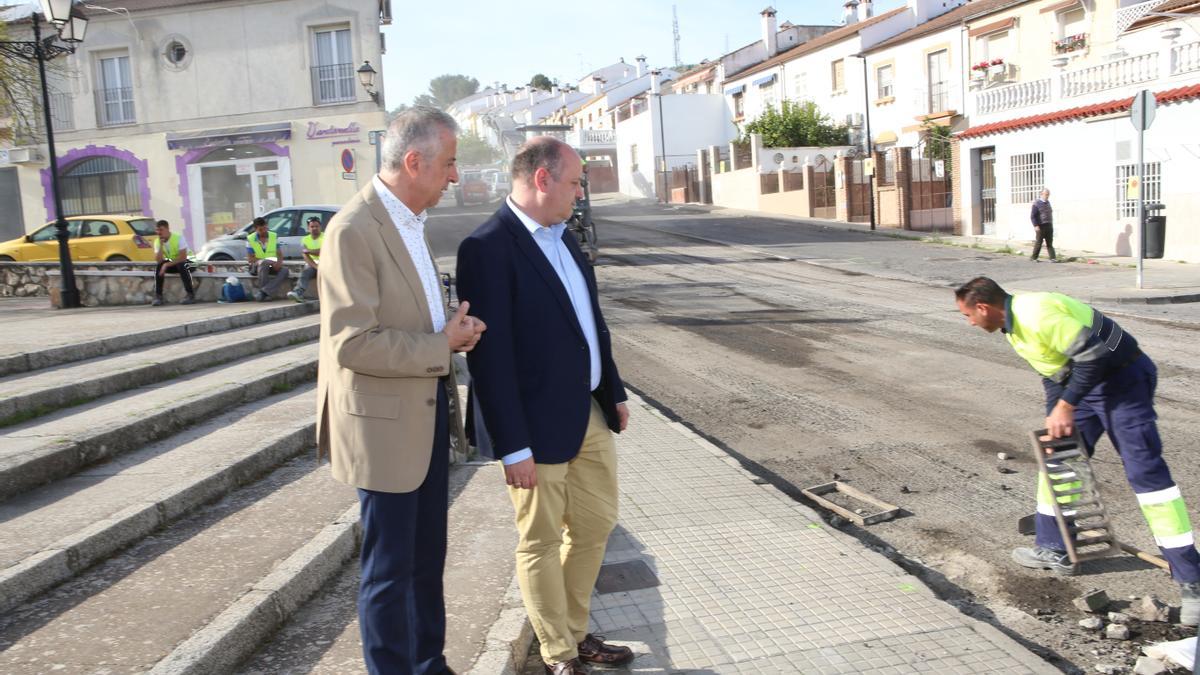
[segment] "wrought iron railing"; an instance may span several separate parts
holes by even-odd
[[[337,103],[352,102],[356,100],[356,94],[354,86],[356,74],[352,63],[317,66],[311,68],[312,85],[314,104],[319,105]]]
[[[95,89],[97,121],[98,126],[103,127],[136,124],[135,106],[132,87],[127,87]]]

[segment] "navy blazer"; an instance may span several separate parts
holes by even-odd
[[[537,463],[563,463],[575,458],[582,444],[590,416],[590,396],[596,396],[611,430],[620,432],[616,406],[627,398],[612,356],[610,336],[599,307],[594,273],[569,230],[563,232],[563,240],[587,282],[600,347],[601,381],[595,392],[590,392],[590,359],[587,343],[564,285],[526,227],[505,202],[491,217],[460,244],[457,256],[457,293],[460,301],[470,301],[470,314],[483,320],[488,328],[477,345],[467,356],[473,387],[496,459],[529,446]]]

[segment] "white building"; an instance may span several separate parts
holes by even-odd
[[[381,73],[375,79],[375,97],[360,85],[356,71],[365,60],[382,73],[380,25],[390,21],[389,0],[188,0],[121,0],[125,12],[115,13],[84,5],[89,21],[85,42],[64,63],[66,75],[52,81],[56,147],[65,215],[120,212],[164,218],[185,230],[194,247],[273,208],[294,203],[343,203],[369,181],[375,167],[375,152],[367,132],[385,127]],[[2,204],[4,239],[36,228],[52,218],[52,201],[45,145],[9,148],[9,168],[0,167],[0,181],[16,182],[21,202]]]
[[[1136,134],[1128,115],[1131,97],[1143,88],[1156,94],[1158,112],[1146,136],[1145,198],[1164,203],[1167,217],[1166,258],[1200,262],[1200,196],[1193,178],[1200,173],[1200,101],[1200,35],[1189,15],[1199,17],[1200,3],[1168,0],[1118,4],[1114,2],[1019,3],[1008,9],[981,15],[968,22],[972,64],[1000,55],[1006,67],[1007,83],[980,82],[968,97],[971,126],[959,134],[964,171],[961,196],[966,231],[1003,240],[1031,240],[1030,202],[1044,187],[1051,189],[1056,246],[1126,256],[1137,250],[1136,201],[1128,179],[1136,174]]]

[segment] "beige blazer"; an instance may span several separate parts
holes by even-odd
[[[449,344],[444,334],[434,333],[424,290],[407,248],[371,183],[338,212],[327,227],[318,276],[321,308],[317,410],[318,458],[331,457],[334,478],[355,487],[387,492],[410,492],[421,485],[429,467],[434,433],[438,378],[451,375]]]

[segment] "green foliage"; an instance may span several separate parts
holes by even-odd
[[[546,91],[550,91],[554,85],[552,81],[545,75],[541,73],[533,75],[529,83],[532,88]]]
[[[432,79],[429,85],[429,93],[420,95],[414,98],[413,106],[424,105],[444,110],[456,101],[476,93],[479,88],[479,82],[474,78],[457,74],[445,74]]]
[[[950,127],[934,124],[928,120],[922,122],[922,155],[926,159],[943,161],[946,175],[951,176],[953,171],[952,160],[952,150],[953,132]]]
[[[472,132],[466,132],[459,136],[456,155],[457,163],[463,165],[474,165],[491,164],[499,159],[499,152],[489,144],[480,136]]]
[[[773,105],[768,107],[758,118],[747,124],[745,130],[746,134],[756,133],[761,135],[765,147],[823,147],[849,144],[849,131],[847,126],[833,123],[829,117],[821,112],[815,103],[810,101],[798,102],[784,100],[778,109]]]

